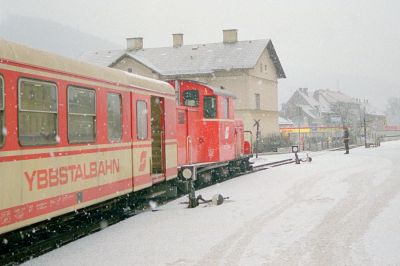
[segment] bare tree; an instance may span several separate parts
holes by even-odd
[[[388,99],[388,101],[386,109],[386,114],[388,121],[389,124],[394,125],[400,125],[400,97],[392,97]]]
[[[359,106],[355,106],[353,103],[341,102],[337,102],[331,106],[332,111],[338,115],[340,116],[342,126],[353,126],[359,124],[359,118],[360,110]]]
[[[350,128],[352,139],[357,142],[361,141],[362,130],[363,128],[362,126],[363,116],[362,112],[360,108],[360,105],[349,102],[337,102],[331,106],[332,111],[337,114],[340,118],[342,126],[345,126]],[[356,140],[358,136],[360,139]]]

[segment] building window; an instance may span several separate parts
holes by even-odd
[[[142,140],[147,139],[148,131],[148,114],[147,105],[146,101],[138,100],[136,106],[136,123],[137,135],[137,139],[138,139]]]
[[[128,68],[127,71],[127,72],[132,73],[132,68]]]
[[[255,94],[255,108],[256,110],[260,110],[260,94]]]
[[[214,96],[204,96],[204,118],[216,118],[217,111],[216,104],[216,97]]]
[[[4,142],[4,135],[5,131],[4,126],[4,107],[5,103],[4,98],[4,81],[2,76],[0,74],[0,147],[2,147]]]
[[[19,107],[18,118],[19,140],[20,144],[24,146],[49,145],[57,143],[57,127],[58,105],[57,88],[55,84],[47,82],[27,79],[21,79],[18,86],[19,92]]]
[[[183,93],[183,101],[185,106],[194,107],[198,107],[199,103],[199,92],[196,90],[188,90]]]
[[[95,142],[96,138],[96,94],[95,90],[73,86],[68,86],[68,138],[70,143],[78,143]]]
[[[223,117],[221,118],[227,119],[228,117],[229,111],[228,107],[229,109],[229,104],[228,100],[230,99],[227,98],[223,98],[222,101]]]
[[[107,127],[108,139],[111,141],[119,141],[121,140],[122,132],[122,126],[121,119],[122,121],[121,95],[119,94],[109,93],[107,96]]]

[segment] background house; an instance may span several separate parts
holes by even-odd
[[[294,125],[299,127],[312,126],[320,126],[321,124],[320,118],[319,103],[314,99],[312,94],[309,94],[308,88],[299,88],[289,99],[282,107],[284,117],[293,121]]]
[[[281,129],[281,133],[284,132],[291,135],[292,139],[298,138],[300,140],[308,138],[310,143],[311,138],[321,141],[325,139],[333,140],[339,142],[341,141],[342,131],[341,127],[346,126],[350,128],[352,138],[353,142],[364,143],[364,135],[366,134],[368,143],[376,139],[385,126],[386,119],[384,114],[366,100],[361,100],[357,98],[353,98],[339,91],[327,90],[317,90],[312,92],[305,88],[299,88],[286,103],[282,105],[282,109],[281,113],[284,118],[289,119],[294,122],[294,128],[290,131],[286,129]],[[302,128],[297,131],[296,128]]]
[[[237,98],[235,104],[235,116],[243,118],[246,130],[252,130],[255,136],[254,119],[260,119],[260,128],[262,137],[271,134],[279,134],[278,117],[278,79],[286,77],[283,69],[271,40],[270,39],[238,41],[237,29],[223,30],[223,41],[218,43],[184,45],[183,34],[173,34],[173,41],[171,47],[149,48],[143,48],[143,38],[127,38],[127,49],[119,50],[86,52],[82,57],[83,60],[141,75],[162,80],[183,79],[189,79],[194,80],[227,90],[235,94]]]
[[[360,104],[356,100],[349,96],[339,91],[334,91],[329,89],[327,90],[316,90],[313,95],[314,99],[318,100],[322,124],[326,126],[340,126],[357,127],[360,123]]]

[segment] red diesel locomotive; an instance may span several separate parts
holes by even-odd
[[[248,155],[244,154],[244,134],[242,121],[233,118],[233,95],[222,89],[214,88],[197,82],[180,80],[163,82],[112,69],[96,66],[51,54],[0,39],[0,133],[0,236],[30,225],[111,199],[163,184],[186,188],[188,178],[206,182],[216,177],[236,171],[249,170]]]
[[[189,176],[185,176],[185,178],[191,177],[202,182],[208,182],[216,176],[227,176],[239,171],[239,172],[248,170],[248,155],[244,154],[244,135],[243,122],[238,119],[234,120],[234,107],[233,103],[234,95],[223,89],[210,86],[193,81],[183,81],[177,80],[170,82],[179,96],[177,100],[177,119],[176,128],[178,133],[176,137],[177,141],[178,160],[179,174],[185,169]]]

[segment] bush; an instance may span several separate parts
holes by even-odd
[[[287,147],[291,147],[292,143],[289,138],[290,137],[284,137],[278,134],[272,134],[265,137],[264,137],[259,140],[258,147],[258,152],[277,152],[278,148]],[[256,143],[254,141],[253,146],[255,152],[256,147]]]

